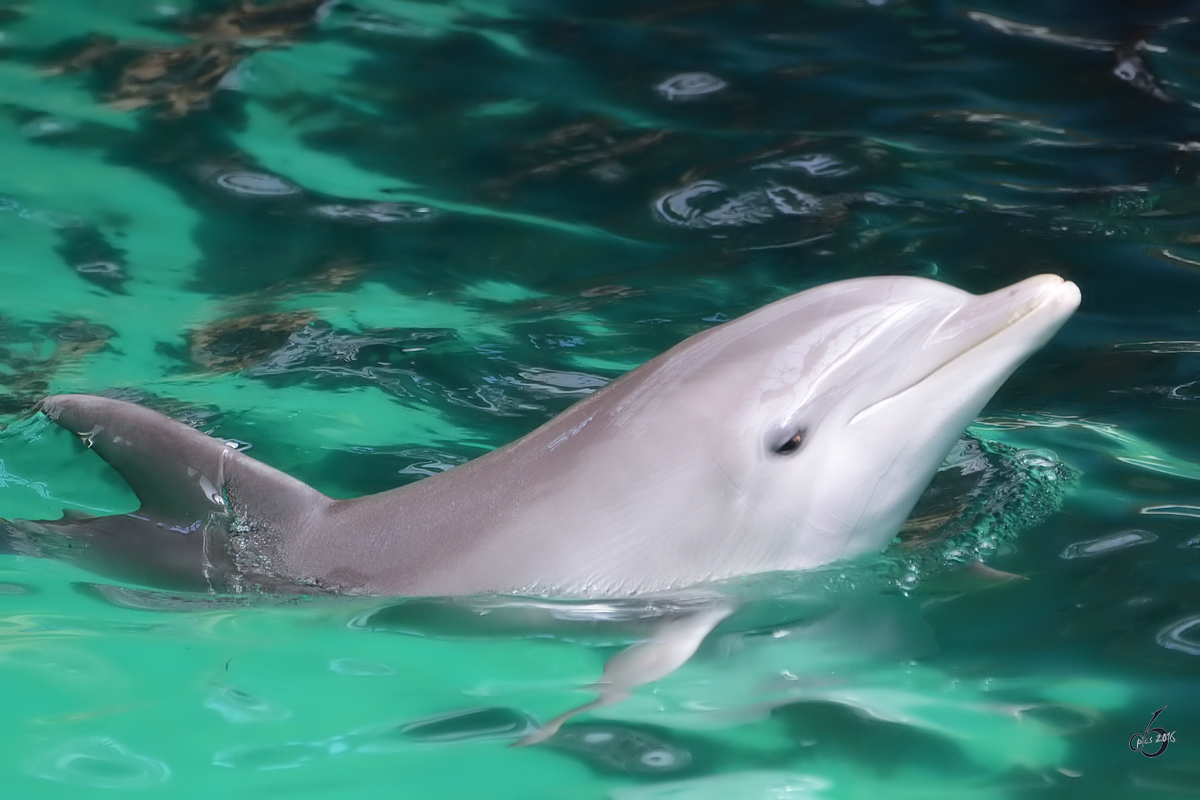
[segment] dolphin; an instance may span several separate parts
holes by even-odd
[[[40,412],[78,437],[120,473],[142,503],[135,513],[97,517],[69,511],[61,520],[12,520],[0,526],[0,542],[19,553],[63,558],[100,573],[150,585],[224,595],[263,592],[449,596],[507,593],[568,598],[667,598],[660,609],[632,615],[652,622],[648,637],[612,656],[595,687],[596,699],[553,718],[516,744],[545,741],[577,713],[619,702],[686,663],[710,632],[736,611],[737,602],[705,585],[749,574],[808,569],[881,551],[891,542],[958,437],[1012,372],[1060,328],[1081,302],[1078,287],[1054,275],[1039,275],[981,297],[920,277],[875,277],[837,282],[801,292],[685,340],[522,438],[471,462],[408,486],[365,497],[337,501],[203,433],[140,405],[100,396],[54,395],[39,403]]]
[[[1013,371],[1051,338],[1080,304],[1079,288],[1055,275],[1040,275],[978,297],[936,281],[913,277],[872,277],[819,285],[692,336],[507,446],[434,477],[375,495],[337,501],[195,429],[137,404],[99,396],[61,395],[43,399],[39,411],[74,434],[119,472],[142,503],[136,513],[98,517],[70,512],[60,520],[11,520],[5,534],[18,552],[66,558],[96,572],[161,587],[222,593],[254,591],[431,596],[491,593],[597,598],[661,594],[755,573],[802,570],[881,551],[890,543],[960,434]]]

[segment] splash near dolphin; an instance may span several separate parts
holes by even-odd
[[[135,513],[97,517],[72,513],[59,520],[12,520],[5,535],[19,552],[65,558],[102,574],[167,588],[224,593],[271,591],[438,596],[504,592],[572,597],[618,597],[669,592],[743,575],[810,568],[879,551],[890,542],[959,435],[1012,372],[1054,334],[1079,305],[1078,288],[1056,276],[1044,274],[979,297],[934,281],[910,277],[873,277],[833,283],[796,294],[687,339],[519,440],[473,461],[411,485],[361,498],[338,501],[182,423],[135,404],[87,394],[48,397],[39,405],[43,414],[77,435],[120,473],[142,503]]]

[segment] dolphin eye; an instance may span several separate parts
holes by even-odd
[[[799,450],[803,444],[805,435],[804,430],[798,432],[792,437],[776,448],[776,453],[783,455],[791,454]]]

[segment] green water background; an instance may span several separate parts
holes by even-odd
[[[1003,544],[988,563],[1029,579],[994,590],[922,601],[937,651],[873,650],[835,639],[728,637],[633,700],[585,720],[598,746],[509,749],[511,727],[579,704],[612,649],[553,634],[507,637],[407,636],[359,624],[381,601],[155,611],[121,608],[77,587],[98,578],[55,561],[0,555],[0,781],[10,797],[158,796],[677,797],[1189,796],[1200,788],[1200,465],[1200,273],[1197,176],[1200,31],[1192,3],[838,2],[515,3],[360,0],[235,38],[218,92],[195,51],[220,3],[36,1],[0,5],[0,396],[0,517],[55,518],[64,508],[127,512],[135,503],[126,488],[67,436],[23,415],[46,392],[118,392],[189,420],[337,497],[400,486],[508,442],[685,337],[805,287],[859,275],[912,273],[982,292],[1046,270],[1078,282],[1085,298],[1079,314],[999,392],[974,434],[1052,456],[1080,472],[1060,511]],[[160,52],[192,53],[177,73],[122,95],[122,79],[139,60]],[[1127,747],[1157,708],[1178,740],[1153,761]],[[470,708],[497,709],[459,723],[420,723]],[[679,769],[646,770],[645,753],[668,753]]]

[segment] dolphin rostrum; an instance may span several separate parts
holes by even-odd
[[[980,297],[925,278],[873,277],[832,283],[791,296],[687,339],[518,440],[473,461],[410,485],[366,497],[337,501],[203,433],[139,405],[98,396],[60,395],[42,400],[40,411],[78,436],[119,472],[142,502],[135,513],[97,517],[72,513],[56,521],[13,521],[8,534],[23,552],[69,558],[94,571],[164,587],[221,592],[276,591],[439,596],[499,592],[591,598],[660,593],[746,574],[805,569],[882,550],[890,542],[959,435],[1017,366],[1048,341],[1079,304],[1079,289],[1055,275],[1040,275]]]

